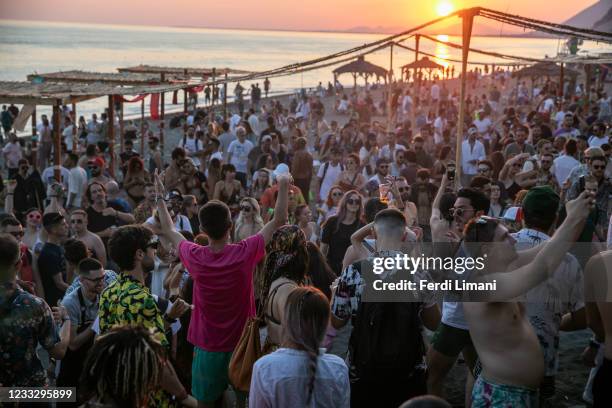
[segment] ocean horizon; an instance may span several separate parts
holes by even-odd
[[[181,27],[69,23],[14,20],[0,20],[0,81],[25,81],[28,74],[73,70],[116,72],[117,68],[143,64],[202,68],[227,67],[252,71],[262,71],[315,58],[347,49],[386,37],[388,34],[337,32]],[[510,37],[472,36],[471,48],[529,57],[554,56],[563,48],[564,39]],[[316,87],[320,81],[325,85],[333,79],[333,66],[314,71],[271,79],[272,94],[296,93],[299,89]],[[442,58],[462,58],[459,50],[421,38],[420,49]],[[394,74],[398,78],[401,66],[414,60],[413,52],[394,47]],[[89,117],[91,113],[103,111],[107,100],[102,98],[78,104],[78,113]],[[389,49],[384,49],[366,56],[366,60],[389,69]],[[580,49],[591,52],[612,52],[611,46],[589,42]],[[470,61],[494,63],[504,61],[470,52]],[[139,115],[140,104],[125,104],[126,116]],[[461,37],[440,35],[440,40],[461,44]],[[353,82],[351,75],[341,75],[339,79],[344,86],[352,86]],[[182,96],[180,92],[178,105],[167,105],[166,112],[182,109]],[[410,38],[403,43],[414,49],[414,39]],[[234,85],[230,83],[228,95],[232,95]],[[445,66],[453,63],[436,60]],[[363,84],[363,79],[359,79],[357,84]],[[242,84],[248,86],[251,82]]]

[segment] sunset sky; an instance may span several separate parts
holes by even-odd
[[[314,0],[307,1],[267,0],[252,1],[244,0],[175,0],[171,1],[135,0],[0,0],[0,18],[5,19],[60,21],[69,22],[207,27],[222,28],[286,29],[295,30],[343,30],[358,26],[379,27],[408,27],[437,17],[439,10],[447,9],[439,3],[450,3],[455,9],[480,5],[507,12],[560,23],[597,0],[554,0],[554,7],[549,1],[519,0],[434,0],[430,2],[411,0]]]

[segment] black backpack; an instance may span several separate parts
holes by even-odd
[[[425,352],[425,346],[422,335],[422,323],[420,315],[423,303],[415,302],[365,302],[361,300],[356,316],[352,319],[353,329],[349,344],[352,376],[359,379],[404,378],[410,377],[418,366],[423,363]],[[352,265],[361,272],[361,261]]]

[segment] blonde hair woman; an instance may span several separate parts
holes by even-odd
[[[244,197],[240,203],[240,211],[235,224],[234,235],[234,242],[238,242],[256,234],[263,228],[264,223],[260,213],[260,207],[257,201],[251,197]]]

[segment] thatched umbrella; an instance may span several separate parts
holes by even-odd
[[[432,70],[444,70],[444,66],[436,63],[425,56],[419,60],[405,65],[401,67],[402,76],[406,77],[409,71],[413,70],[415,73],[412,78],[416,78],[416,72],[421,69],[426,69],[431,76]]]
[[[563,75],[561,66],[553,62],[540,62],[533,65],[524,68],[517,71],[513,73],[513,76],[518,78],[525,77],[535,78],[540,77],[561,77],[561,75],[574,77],[578,76],[578,72],[563,67]]]
[[[333,70],[334,78],[334,83],[336,83],[337,76],[344,73],[349,73],[353,75],[354,81],[354,85],[356,88],[357,75],[364,77],[367,85],[368,77],[375,75],[378,78],[382,77],[386,80],[388,72],[385,68],[376,65],[366,61],[362,55],[356,60],[337,68]]]

